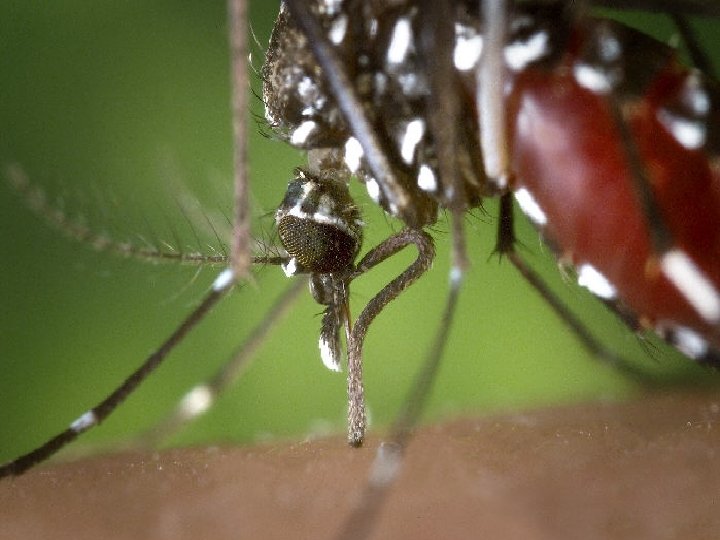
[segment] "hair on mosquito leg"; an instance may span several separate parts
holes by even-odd
[[[226,263],[227,257],[223,254],[204,254],[202,248],[202,243],[197,233],[195,224],[188,214],[180,207],[180,211],[194,235],[199,250],[187,251],[183,247],[176,229],[169,218],[165,219],[169,230],[174,239],[174,247],[162,242],[147,218],[147,214],[141,214],[147,228],[155,238],[149,241],[137,234],[142,244],[115,239],[104,232],[99,232],[75,219],[49,201],[43,189],[32,183],[21,166],[17,164],[6,166],[5,176],[13,190],[17,192],[31,211],[44,220],[52,227],[68,237],[97,251],[107,252],[124,257],[129,257],[147,261],[164,261],[198,265],[214,265]],[[161,215],[168,215],[162,211]]]

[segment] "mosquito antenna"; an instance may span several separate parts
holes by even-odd
[[[44,219],[54,228],[77,242],[85,244],[96,250],[110,253],[124,257],[132,257],[140,260],[153,262],[162,261],[201,265],[223,264],[227,262],[227,257],[212,255],[196,252],[187,252],[182,249],[174,227],[170,227],[171,232],[175,237],[177,248],[170,251],[161,249],[156,246],[144,247],[128,241],[119,241],[112,238],[105,233],[96,232],[86,225],[75,222],[62,210],[49,203],[43,190],[32,183],[20,165],[12,164],[5,168],[6,178],[13,189],[18,192],[21,197],[32,212]]]
[[[225,270],[216,278],[211,290],[200,303],[161,346],[134,372],[118,387],[102,401],[72,422],[69,427],[34,450],[12,461],[0,466],[0,478],[22,474],[30,468],[48,459],[81,434],[100,424],[158,367],[169,354],[233,286],[235,281],[231,270]]]

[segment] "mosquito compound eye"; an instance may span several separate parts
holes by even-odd
[[[333,178],[331,174],[325,174],[321,177],[299,169],[294,180],[289,183],[284,199],[276,213],[276,222],[281,242],[292,259],[284,268],[286,274],[293,275],[299,272],[322,273],[341,272],[352,267],[353,262],[359,251],[362,241],[362,223],[359,212],[350,195],[346,183]]]

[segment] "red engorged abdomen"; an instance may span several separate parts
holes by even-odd
[[[515,188],[526,187],[547,217],[544,233],[558,249],[560,256],[568,257],[576,265],[589,263],[604,275],[616,288],[619,300],[645,322],[691,327],[719,348],[718,323],[706,320],[660,270],[651,248],[647,221],[638,204],[627,162],[627,150],[623,147],[606,98],[579,86],[570,69],[543,70],[529,69],[515,77],[513,92],[508,103],[513,165],[517,180]],[[672,65],[649,87],[646,98],[634,103],[628,122],[644,166],[650,177],[656,199],[676,248],[683,250],[714,286],[720,292],[720,176],[702,150],[689,150],[681,145],[657,118],[658,107],[673,99],[686,75]]]

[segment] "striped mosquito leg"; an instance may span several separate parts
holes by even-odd
[[[215,305],[234,285],[234,278],[231,270],[225,270],[218,276],[209,292],[198,307],[192,312],[172,334],[145,362],[108,396],[96,406],[84,413],[71,423],[69,427],[34,450],[12,461],[0,466],[0,478],[22,474],[34,466],[47,460],[80,435],[101,423],[164,361],[167,356],[204,317]]]
[[[277,323],[282,320],[307,286],[307,279],[295,279],[281,294],[259,324],[251,332],[248,338],[236,350],[222,367],[207,380],[195,386],[182,397],[178,405],[169,415],[137,439],[142,446],[154,447],[179,431],[182,427],[206,413],[212,406],[219,394],[237,381],[246,368],[258,349],[264,342]]]

